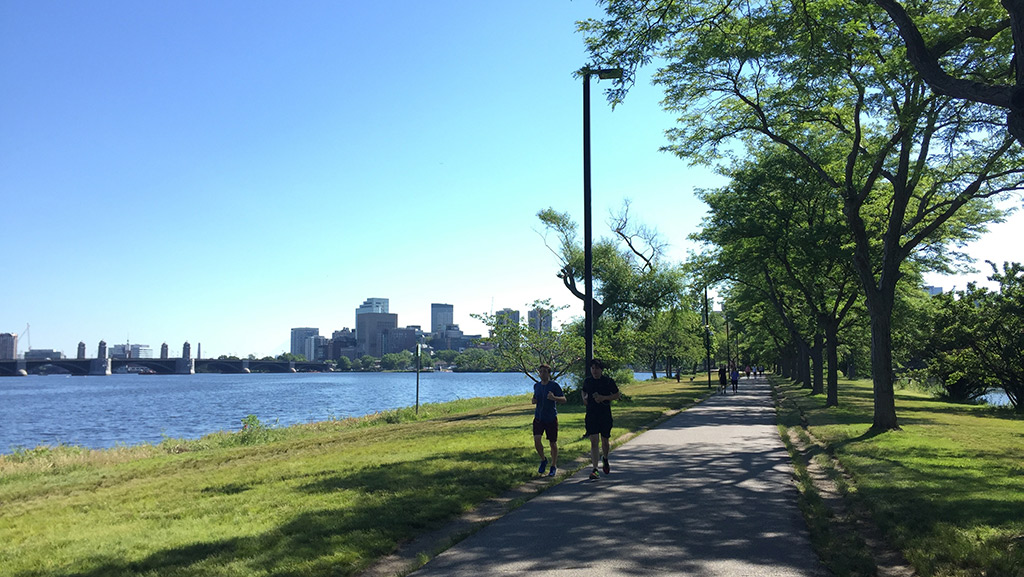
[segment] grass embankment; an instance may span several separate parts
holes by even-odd
[[[156,446],[147,445],[95,451],[70,447],[40,448],[0,457],[0,576],[172,576],[351,575],[395,549],[398,544],[436,527],[482,502],[536,476],[536,461],[530,430],[533,408],[527,395],[421,406],[418,418],[410,408],[361,418],[271,429],[252,419],[244,432],[214,434],[198,440],[169,439]],[[688,407],[708,391],[698,383],[663,381],[634,383],[622,389],[632,400],[616,404],[614,437],[639,429],[660,418],[666,410]],[[560,410],[560,459],[563,470],[590,445],[582,443],[583,406],[563,405]]]
[[[823,396],[810,396],[810,391],[773,378],[780,397],[780,424],[784,427],[801,427],[801,413],[808,431],[826,450],[818,458],[827,469],[830,454],[849,475],[849,482],[839,478],[839,489],[846,493],[855,508],[868,511],[887,541],[899,549],[920,576],[945,576],[1024,577],[1024,419],[1005,409],[940,402],[919,391],[897,391],[896,406],[902,430],[875,435],[869,433],[872,417],[872,390],[870,381],[840,381],[839,408],[825,409]],[[858,570],[856,546],[847,536],[819,529],[815,535],[824,557],[840,557],[838,574],[866,574]],[[821,521],[820,513],[811,521],[812,528]],[[816,515],[812,497],[811,517]]]

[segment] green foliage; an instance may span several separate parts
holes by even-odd
[[[240,432],[236,434],[236,437],[242,445],[252,445],[268,442],[272,437],[272,426],[262,422],[255,414],[250,414],[241,420],[242,427]]]
[[[502,371],[515,371],[523,373],[535,379],[536,369],[541,364],[547,364],[552,367],[552,379],[557,380],[582,358],[584,346],[582,335],[573,330],[553,330],[539,331],[529,327],[524,323],[511,323],[504,317],[491,314],[475,314],[471,316],[487,325],[490,335],[482,341],[493,348],[495,368]],[[554,315],[568,307],[552,307],[549,300],[537,300],[527,307],[533,309],[549,311],[554,326]]]
[[[360,370],[367,371],[372,371],[378,369],[378,359],[372,356],[367,354],[360,357]]]
[[[345,356],[340,357],[342,358],[337,359],[336,364],[336,370],[343,371],[348,371],[352,370],[352,360]]]
[[[976,399],[992,388],[1006,392],[1012,406],[1024,412],[1024,279],[1024,267],[1019,263],[1004,263],[1002,273],[990,262],[994,274],[989,278],[1000,283],[1000,291],[994,292],[971,283],[966,290],[938,297],[939,309],[932,325],[933,335],[930,344],[928,361],[928,374],[942,384],[949,398],[962,401]]]
[[[413,366],[415,361],[413,353],[406,351],[402,351],[398,353],[388,353],[384,355],[381,360],[381,369],[389,371],[400,371],[415,367]]]
[[[289,362],[303,362],[307,361],[305,355],[297,355],[289,353],[282,353],[273,359],[273,360]]]
[[[494,352],[478,348],[470,348],[457,355],[454,360],[455,367],[454,372],[493,372],[498,370],[498,361]]]

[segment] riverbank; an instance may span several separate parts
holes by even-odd
[[[533,409],[527,395],[513,397],[473,399],[421,406],[418,417],[412,408],[383,412],[361,418],[270,428],[255,418],[243,432],[213,434],[196,440],[168,439],[158,444],[90,450],[69,447],[26,449],[0,458],[0,574],[14,576],[96,576],[352,575],[395,549],[397,545],[434,528],[482,502],[536,477],[536,461],[530,431]],[[662,381],[631,384],[623,389],[631,400],[617,405],[615,436],[638,430],[670,410],[691,406],[708,391],[690,382]],[[560,411],[562,463],[567,466],[584,451],[582,406],[564,406]]]
[[[114,576],[354,575],[413,538],[446,525],[449,520],[525,482],[541,491],[550,481],[538,478],[529,428],[533,410],[526,395],[422,405],[418,417],[410,407],[359,418],[272,428],[254,418],[243,432],[94,451],[70,447],[38,448],[0,457],[0,574],[13,577]],[[937,402],[918,394],[900,392],[896,404],[904,430],[868,438],[872,392],[868,382],[841,382],[839,409],[824,409],[824,400],[777,380],[783,433],[808,431],[824,448],[819,458],[829,468],[832,454],[849,477],[831,470],[852,510],[868,512],[882,528],[884,539],[899,548],[921,575],[1021,576],[1024,559],[1024,421],[1007,411]],[[630,384],[624,390],[631,400],[615,404],[617,438],[662,419],[666,411],[689,407],[709,392],[700,382],[663,380]],[[805,505],[819,552],[837,575],[871,575],[875,568],[837,558],[837,552],[855,551],[864,541],[836,530],[828,513]],[[584,452],[581,407],[565,406],[560,413],[563,475]]]

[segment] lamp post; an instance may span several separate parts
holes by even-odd
[[[584,273],[585,289],[585,323],[586,363],[583,373],[585,377],[589,372],[593,355],[594,328],[593,307],[593,295],[591,195],[590,121],[590,99],[589,84],[591,75],[597,75],[599,79],[621,79],[624,71],[620,68],[593,69],[586,66],[579,71],[583,78],[583,152],[584,206],[584,247],[585,269]]]

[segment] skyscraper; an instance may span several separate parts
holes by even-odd
[[[384,352],[384,339],[385,331],[397,328],[397,314],[367,312],[357,315],[356,322],[357,354],[361,356],[367,354],[380,359]]]
[[[366,299],[360,306],[355,309],[355,328],[357,339],[359,331],[359,316],[363,314],[374,313],[387,314],[389,311],[389,299],[383,298],[372,297]]]
[[[449,304],[431,303],[431,321],[430,330],[431,334],[440,336],[444,331],[446,326],[454,323],[454,318],[453,305]]]
[[[306,342],[309,337],[319,336],[319,329],[309,327],[291,328],[291,333],[290,354],[295,355],[301,355],[305,356],[306,352]]]
[[[0,333],[0,360],[15,360],[17,357],[17,342],[18,338],[17,334],[11,333]]]
[[[531,329],[537,332],[550,332],[552,329],[552,313],[549,309],[535,308],[528,311],[528,324]]]
[[[520,320],[520,311],[509,308],[505,308],[495,313],[495,321],[498,325],[508,323],[519,324]]]

